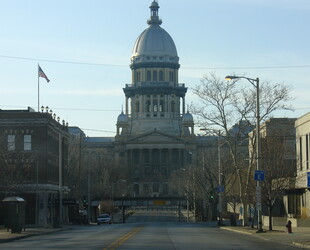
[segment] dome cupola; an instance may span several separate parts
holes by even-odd
[[[194,122],[193,117],[189,112],[188,110],[187,113],[183,114],[183,124],[193,124]]]
[[[117,122],[119,124],[124,124],[128,123],[128,116],[123,113],[123,110],[119,116],[118,115]]]

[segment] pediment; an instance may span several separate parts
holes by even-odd
[[[153,131],[142,134],[130,139],[128,142],[129,143],[145,143],[149,144],[168,143],[182,143],[183,141],[180,137],[167,134],[155,129]]]

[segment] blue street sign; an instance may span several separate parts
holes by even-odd
[[[218,186],[217,187],[217,192],[224,192],[224,186],[222,185]]]
[[[259,181],[263,181],[265,178],[265,171],[263,170],[255,170],[254,179],[254,180]]]
[[[307,186],[309,189],[310,185],[310,172],[307,172]]]

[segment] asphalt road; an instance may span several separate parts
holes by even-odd
[[[71,230],[59,232],[51,234],[36,236],[8,243],[0,244],[0,249],[149,249],[207,249],[279,249],[283,250],[288,249],[296,249],[292,246],[279,244],[259,238],[254,236],[223,230],[206,223],[180,223],[174,213],[165,211],[142,211],[137,213],[133,216],[124,224],[101,225],[83,226],[75,227]]]

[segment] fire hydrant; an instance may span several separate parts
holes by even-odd
[[[287,226],[288,233],[292,233],[292,225],[291,224],[293,223],[289,220],[287,223],[286,228]]]

